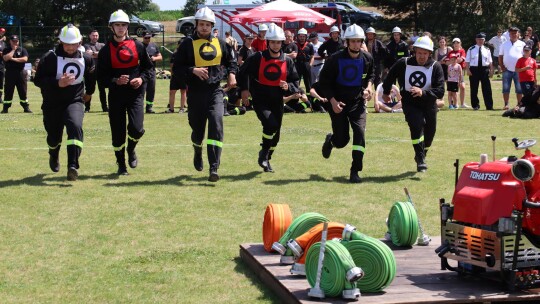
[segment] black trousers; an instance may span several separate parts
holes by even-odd
[[[489,67],[475,67],[471,66],[470,70],[472,74],[470,78],[471,96],[471,104],[473,108],[479,108],[478,89],[480,82],[482,86],[482,94],[484,99],[484,103],[487,110],[493,110],[493,100],[492,95],[491,84],[489,78]]]
[[[333,134],[331,140],[332,143],[335,148],[342,148],[346,146],[350,140],[349,125],[352,128],[353,134],[352,160],[351,171],[362,171],[363,167],[363,158],[365,151],[365,139],[366,117],[365,109],[362,101],[347,103],[341,112],[336,114],[330,107],[326,106],[331,119]]]
[[[435,103],[431,104],[420,104],[417,102],[408,100],[404,100],[403,104],[403,111],[410,130],[410,135],[415,153],[415,157],[424,160],[427,152],[433,141],[436,132],[437,120],[437,106]]]
[[[311,67],[309,63],[310,62],[296,62],[295,65],[298,74],[300,78],[303,78],[304,83],[306,91],[306,93],[309,97],[309,93],[311,88],[312,83],[311,82]]]
[[[283,102],[278,100],[267,100],[263,98],[257,98],[254,104],[254,109],[263,127],[262,142],[262,149],[269,150],[274,150],[280,139],[280,133],[284,110]]]
[[[10,105],[13,98],[15,88],[16,86],[19,97],[21,103],[28,103],[27,98],[27,81],[26,74],[24,70],[18,71],[20,70],[11,70],[7,69],[5,75],[4,100],[4,104]]]
[[[206,129],[206,125],[208,121],[207,149],[209,166],[211,170],[219,168],[224,135],[223,128],[223,124],[224,104],[223,106],[224,91],[220,88],[219,83],[210,85],[206,88],[190,87],[187,93],[187,100],[189,108],[188,115],[189,124],[192,130],[191,139],[194,146],[202,146]]]
[[[128,137],[128,145],[132,144],[133,148],[145,132],[143,124],[144,120],[144,103],[143,101],[145,89],[145,83],[136,90],[128,88],[114,89],[109,89],[108,104],[109,102],[109,110],[108,114],[111,129],[112,143],[115,152],[123,152],[126,144],[126,133]],[[117,154],[118,159],[121,154]],[[126,129],[127,122],[127,131]]]
[[[64,126],[65,126],[67,135],[67,145],[68,167],[75,166],[78,170],[79,166],[78,161],[82,151],[83,145],[83,121],[85,108],[82,100],[80,100],[58,108],[50,109],[43,109],[43,121],[47,136],[46,140],[50,150],[59,149],[62,142]]]
[[[2,98],[4,90],[4,86],[5,72],[5,68],[3,67],[1,68],[0,69],[0,102],[2,102]]]
[[[151,76],[148,81],[147,83],[146,92],[146,96],[145,101],[146,99],[146,104],[150,106],[153,106],[155,97],[156,79],[156,72],[153,68],[151,71]]]

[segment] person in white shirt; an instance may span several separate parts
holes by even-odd
[[[519,39],[519,29],[513,26],[509,28],[509,33],[510,39],[502,44],[501,47],[498,60],[503,73],[503,90],[504,110],[508,110],[509,95],[512,81],[514,81],[517,104],[520,102],[523,95],[519,81],[518,73],[514,70],[518,59],[522,57],[523,50],[525,43]]]
[[[471,104],[474,110],[479,110],[478,88],[481,81],[482,93],[484,99],[484,103],[487,110],[493,110],[493,102],[490,78],[493,74],[493,69],[491,52],[488,47],[484,46],[485,38],[486,37],[484,33],[480,33],[476,35],[476,44],[468,49],[465,61],[470,82]]]
[[[494,73],[498,74],[502,72],[500,67],[498,63],[498,56],[500,52],[500,48],[501,44],[505,42],[507,39],[502,35],[502,31],[503,30],[499,29],[497,31],[497,35],[492,37],[487,43],[492,46],[494,50],[492,56],[493,54],[493,63],[494,67],[498,70]]]
[[[376,87],[376,97],[374,101],[374,105],[375,113],[399,113],[403,112],[402,107],[401,100],[402,98],[399,89],[396,85],[392,85],[392,87],[389,95],[390,97],[390,102],[385,102],[383,98],[383,93],[382,82]]]

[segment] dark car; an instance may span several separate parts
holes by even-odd
[[[352,3],[344,2],[335,2],[335,3],[343,6],[349,10],[349,17],[351,22],[356,24],[360,26],[365,29],[370,26],[371,26],[377,21],[382,18],[381,14],[375,12],[365,11],[361,10]]]
[[[161,23],[153,21],[145,20],[141,19],[134,15],[132,15],[130,19],[129,32],[138,36],[138,37],[142,37],[146,31],[153,34],[159,33],[164,31],[164,27]]]

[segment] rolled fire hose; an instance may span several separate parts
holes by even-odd
[[[416,243],[418,234],[418,219],[416,211],[410,202],[396,202],[392,207],[389,214],[387,223],[392,243],[397,246],[411,246]]]
[[[365,274],[361,281],[357,282],[358,287],[361,291],[370,293],[379,292],[391,284],[396,274],[396,261],[393,252],[388,246],[378,239],[368,236],[354,230],[348,239],[343,238],[342,243],[347,249],[352,257],[355,264],[363,270]]]
[[[263,239],[264,249],[268,252],[272,252],[272,244],[278,241],[288,228],[292,221],[292,214],[290,210],[289,205],[285,204],[269,204],[266,209],[264,217],[263,226]]]
[[[292,221],[289,227],[281,237],[278,242],[274,242],[272,249],[276,251],[282,255],[281,264],[292,264],[294,261],[292,257],[292,253],[286,246],[287,241],[294,239],[303,234],[316,225],[323,222],[328,222],[328,219],[324,216],[318,213],[313,212],[309,212],[303,214],[296,218]],[[291,258],[283,258],[286,256]]]
[[[346,248],[338,240],[328,240],[326,243],[325,256],[323,264],[323,270],[320,280],[320,287],[324,292],[325,296],[334,297],[341,295],[345,297],[349,294],[355,294],[355,290],[359,296],[359,291],[356,286],[356,281],[362,278],[363,274],[362,269],[356,266],[353,259]],[[311,287],[315,287],[317,273],[317,269],[319,258],[319,254],[321,243],[317,242],[308,249],[306,257],[306,277]]]
[[[320,223],[313,227],[303,234],[294,239],[287,242],[287,246],[292,252],[296,259],[295,263],[291,269],[291,273],[301,275],[305,275],[305,260],[306,254],[311,246],[315,243],[321,241],[322,234],[323,228],[324,223]],[[345,226],[344,224],[335,222],[329,222],[328,225],[327,239],[341,238],[343,230]]]

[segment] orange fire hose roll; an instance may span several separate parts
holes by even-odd
[[[297,259],[296,263],[301,264],[305,264],[305,258],[308,251],[311,246],[316,243],[321,241],[324,223],[320,223],[312,228],[308,231],[294,240],[298,246],[302,249],[302,254],[296,257]],[[328,240],[335,238],[341,238],[345,225],[341,223],[335,222],[328,222],[328,231],[327,236]]]
[[[266,209],[264,217],[263,226],[263,237],[264,249],[268,252],[273,252],[272,248],[272,244],[278,241],[288,228],[292,221],[292,214],[288,204],[269,204]]]

